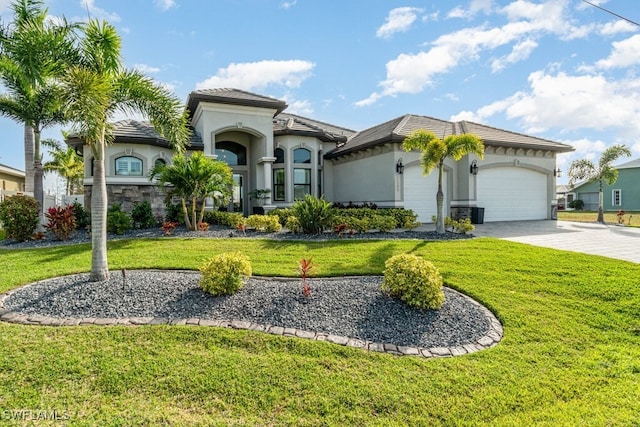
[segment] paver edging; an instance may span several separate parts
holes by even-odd
[[[454,289],[446,288],[473,302],[474,305],[480,306],[489,326],[487,333],[474,342],[450,347],[439,347],[429,348],[406,346],[400,346],[389,343],[379,343],[368,341],[321,332],[317,332],[273,325],[264,325],[242,320],[217,320],[197,318],[132,317],[128,318],[60,318],[37,315],[30,315],[5,309],[4,302],[15,290],[0,294],[0,321],[25,325],[54,326],[145,326],[150,325],[219,327],[242,330],[257,331],[285,337],[308,339],[320,341],[325,341],[338,345],[401,356],[408,356],[428,358],[447,357],[453,357],[472,353],[496,346],[501,340],[503,336],[503,326],[491,311],[470,297]]]

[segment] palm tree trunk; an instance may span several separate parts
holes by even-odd
[[[443,165],[441,164],[438,169],[438,189],[436,197],[437,207],[436,232],[440,234],[444,234],[445,232],[444,222],[443,209],[444,194],[442,188],[443,169]]]
[[[188,210],[186,204],[186,200],[183,196],[181,199],[182,207],[185,223],[187,230],[191,230],[192,229],[190,220],[189,219],[189,215]]]
[[[192,218],[192,230],[196,232],[197,226],[197,215],[196,198],[194,195],[192,198],[191,210]]]
[[[598,213],[597,222],[599,223],[603,223],[604,225],[604,221],[603,200],[603,189],[602,180],[600,180],[599,183],[599,198]]]
[[[41,133],[39,128],[35,127],[33,130],[33,148],[34,146],[33,155],[33,189],[34,197],[39,204],[39,212],[40,224],[38,228],[39,232],[43,230],[42,225],[44,218],[43,214],[44,208],[43,172],[41,148],[40,139],[41,141]]]
[[[108,280],[109,276],[107,253],[107,240],[106,233],[107,211],[107,196],[105,172],[104,155],[105,148],[104,144],[96,143],[94,154],[94,174],[91,195],[92,259],[92,263],[89,281],[95,282]]]
[[[34,160],[34,136],[32,127],[31,127],[26,124],[24,126],[24,143],[25,165],[25,191],[30,193],[34,193],[34,176],[33,172]]]

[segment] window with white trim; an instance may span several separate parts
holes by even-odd
[[[143,176],[142,165],[142,160],[135,157],[129,156],[125,156],[115,159],[115,175],[124,176]]]
[[[620,189],[613,189],[612,192],[612,206],[622,206],[622,190]]]

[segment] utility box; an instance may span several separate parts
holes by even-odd
[[[471,220],[472,224],[483,224],[484,222],[484,212],[485,208],[481,207],[471,207]]]

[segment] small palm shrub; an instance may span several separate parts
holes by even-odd
[[[132,229],[132,220],[130,215],[122,210],[120,203],[115,203],[109,207],[107,213],[107,232],[114,233],[120,235]]]
[[[200,269],[202,276],[200,283],[201,288],[206,292],[210,293],[215,296],[222,295],[231,295],[240,289],[251,275],[252,271],[249,259],[240,252],[234,252],[219,254],[204,262]]]
[[[443,280],[437,268],[430,262],[411,254],[401,254],[389,258],[385,263],[384,277],[381,290],[391,296],[399,299],[410,306],[422,309],[440,309],[444,301],[444,294],[442,288]]]
[[[39,204],[34,197],[20,195],[5,198],[0,204],[0,220],[8,238],[18,241],[25,241],[31,238],[37,228],[39,221]]]
[[[292,215],[290,215],[287,219],[285,224],[285,228],[287,228],[290,232],[294,233],[298,233],[302,232],[302,228],[300,222],[298,218]]]
[[[54,235],[56,239],[64,241],[68,240],[76,228],[76,223],[74,207],[71,205],[63,207],[58,206],[49,208],[45,214],[48,222],[45,227]]]
[[[146,200],[142,202],[133,201],[133,207],[131,212],[131,216],[134,228],[143,229],[152,228],[157,226],[157,222],[153,215],[153,211],[150,202]]]
[[[280,231],[282,227],[280,223],[278,218],[274,216],[260,215],[250,215],[247,219],[247,226],[254,229],[259,231],[270,232],[276,232]]]
[[[320,198],[310,195],[305,195],[305,198],[296,202],[291,209],[293,215],[299,220],[303,233],[308,234],[319,234],[332,225],[332,220],[334,213],[332,203]]]

